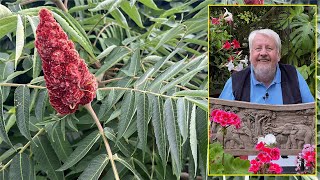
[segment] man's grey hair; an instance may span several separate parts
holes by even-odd
[[[277,49],[279,54],[280,54],[281,50],[281,40],[278,34],[274,31],[270,29],[262,29],[258,30],[255,30],[251,32],[248,39],[249,41],[249,49],[251,53],[251,50],[254,37],[258,34],[262,34],[274,39],[275,40]]]

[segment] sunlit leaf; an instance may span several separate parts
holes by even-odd
[[[140,0],[138,1],[145,5],[155,10],[160,10],[154,2],[153,0]]]
[[[17,21],[16,38],[16,48],[14,49],[16,49],[15,53],[16,51],[15,58],[15,69],[17,68],[18,60],[20,57],[22,53],[24,45],[24,41],[25,37],[24,32],[24,28],[22,20],[20,15],[18,15],[17,17]]]
[[[1,38],[9,33],[14,32],[12,31],[16,30],[17,26],[17,15],[11,15],[0,19],[0,38]]]
[[[135,5],[131,6],[130,7],[130,3],[127,1],[123,1],[120,6],[123,11],[136,23],[139,27],[144,28],[144,27],[141,20],[140,14],[138,10]]]
[[[182,144],[184,144],[186,141],[188,137],[188,122],[187,118],[188,112],[187,104],[183,98],[179,98],[177,101],[177,119],[180,132],[183,138]]]
[[[185,91],[180,91],[173,94],[175,96],[185,96],[196,97],[200,97],[207,98],[208,96],[208,91],[202,90],[183,90]]]
[[[196,175],[197,169],[197,159],[198,155],[197,152],[197,139],[196,122],[196,107],[197,106],[193,105],[191,113],[190,124],[190,145],[193,158],[194,162],[194,166],[195,168],[194,171]]]
[[[102,66],[95,74],[95,76],[98,76],[106,71],[113,66],[118,62],[122,60],[123,60],[123,58],[131,52],[131,51],[124,47],[117,47],[112,50],[112,51],[107,57],[104,61],[105,62]]]
[[[13,13],[9,10],[11,9],[9,9],[5,6],[1,4],[0,5],[0,19],[8,16],[12,14]]]
[[[16,109],[16,111],[17,125],[22,135],[26,137],[27,139],[31,140],[31,136],[29,130],[29,121],[30,113],[29,115],[30,97],[30,91],[28,87],[24,85],[17,87],[14,94],[14,102]]]

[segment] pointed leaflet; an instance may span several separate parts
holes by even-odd
[[[117,47],[116,45],[111,45],[111,46],[107,48],[101,53],[97,56],[98,61],[99,60],[107,56],[111,53],[113,49]]]
[[[29,115],[30,97],[30,91],[28,87],[24,85],[17,87],[14,94],[14,102],[16,109],[16,111],[17,125],[22,135],[26,137],[27,139],[31,140],[31,136],[29,130],[29,119],[30,113]]]
[[[151,68],[150,68],[136,81],[135,86],[137,86],[143,83],[144,81],[155,73],[158,72],[161,67],[168,62],[168,60],[172,58],[180,49],[177,48],[176,50],[172,52],[166,57],[164,57],[157,61],[157,63]]]
[[[106,154],[101,154],[92,159],[91,161],[87,168],[85,169],[78,179],[81,180],[98,180],[102,172],[108,163],[109,161],[109,159]]]
[[[45,110],[47,99],[47,90],[45,89],[41,89],[37,98],[35,109],[35,115],[38,121],[43,121],[43,117]]]
[[[129,163],[129,161],[119,156],[116,156],[114,160],[119,162],[131,171],[134,175],[136,179],[141,180],[143,179],[136,169]]]
[[[39,57],[37,52],[37,48],[34,48],[33,61],[33,68],[32,68],[33,70],[32,77],[35,78],[39,76],[41,69],[41,61]],[[33,31],[34,37],[36,37],[36,29],[39,23],[39,17],[37,16],[32,16],[34,17],[28,16],[26,16],[30,24]]]
[[[0,136],[8,145],[13,146],[11,142],[5,129],[5,120],[3,114],[3,99],[2,90],[0,86]]]
[[[16,37],[16,45],[15,50],[16,48],[15,61],[15,70],[16,68],[18,63],[18,59],[19,59],[22,53],[24,45],[24,28],[22,20],[20,15],[18,14],[17,18],[17,22]]]
[[[155,10],[160,10],[154,2],[153,0],[139,0],[139,2],[140,2],[146,6]]]
[[[17,149],[17,148],[21,148],[22,146],[23,145],[19,143],[13,146],[13,147],[8,150],[4,152],[3,151],[0,157],[0,162],[4,162],[4,160],[5,160],[11,156],[16,153]]]
[[[131,51],[124,47],[117,47],[112,50],[112,51],[107,57],[104,61],[105,63],[99,69],[95,74],[95,76],[98,76],[103,73],[109,69],[124,58],[126,56],[130,53],[131,53]]]
[[[83,139],[78,144],[78,146],[67,159],[66,162],[56,171],[63,171],[71,167],[82,159],[88,152],[91,148],[97,141],[99,139],[100,135],[98,132],[99,131],[95,131],[93,132]]]
[[[179,127],[180,132],[181,136],[182,134],[183,140],[182,144],[184,144],[186,141],[188,137],[188,133],[187,116],[188,110],[186,106],[186,104],[184,98],[179,98],[177,101],[177,119]]]
[[[123,11],[136,23],[139,27],[144,28],[144,27],[141,20],[140,14],[136,6],[130,6],[130,3],[127,1],[123,1],[120,6]]]
[[[122,72],[123,72],[128,76],[136,76],[136,75],[138,72],[140,68],[140,62],[141,58],[140,53],[140,49],[136,49],[130,59],[130,65],[128,70],[122,70]]]
[[[206,100],[199,100],[187,97],[185,97],[185,99],[195,104],[202,109],[206,111],[208,111],[208,101]]]
[[[180,61],[171,66],[166,70],[158,76],[155,79],[152,83],[149,88],[150,89],[153,91],[159,91],[159,86],[163,81],[167,81],[172,78],[172,77],[180,72],[183,68],[185,59],[184,59]]]
[[[208,115],[206,111],[200,108],[197,108],[196,111],[196,124],[197,138],[199,146],[199,165],[201,172],[201,174],[203,178],[207,176],[207,159],[208,141]]]
[[[33,163],[31,163],[29,158],[27,154],[23,153],[19,153],[14,156],[10,165],[9,172],[9,179],[16,180],[34,180],[35,176],[34,178],[33,166]]]
[[[167,91],[176,85],[181,83],[189,81],[189,80],[203,69],[208,68],[206,67],[208,66],[204,65],[202,66],[201,66],[185,74],[184,75],[177,78],[169,83],[163,87],[161,88],[160,93],[163,93]]]
[[[115,103],[113,103],[115,96],[115,90],[113,89],[112,88],[108,96],[109,97],[104,98],[104,99],[100,107],[98,114],[98,118],[101,119],[102,119],[105,114],[106,113],[111,109],[113,104]]]
[[[52,131],[53,131],[52,136],[53,137],[49,139],[52,146],[54,150],[60,161],[65,162],[72,152],[72,148],[69,142],[69,141],[64,138],[62,133],[61,128],[60,126],[56,126]],[[61,120],[65,122],[65,119]],[[51,140],[53,139],[54,141]]]
[[[48,140],[45,136],[38,136],[34,138],[34,142],[32,142],[31,147],[31,149],[34,155],[35,159],[39,164],[42,168],[42,169],[46,171],[50,179],[59,179],[63,180],[64,176],[62,172],[55,171],[57,168],[61,166],[61,164],[58,158]]]
[[[161,35],[162,36],[157,45],[153,50],[154,53],[159,47],[161,47],[167,42],[179,37],[179,39],[182,35],[181,34],[185,32],[185,26],[180,24],[181,25],[175,26],[177,27],[172,28]]]
[[[167,141],[165,136],[166,134],[165,130],[165,126],[164,119],[162,111],[163,111],[163,102],[161,98],[153,95],[149,95],[149,102],[153,103],[152,104],[152,123],[156,140],[156,141],[158,152],[162,161],[163,168],[164,166],[165,168],[167,159],[166,155],[167,149]]]
[[[1,38],[9,33],[14,32],[12,31],[16,30],[17,24],[17,15],[12,15],[8,16],[4,18],[0,19],[0,38]]]
[[[8,16],[12,14],[12,12],[5,6],[1,4],[0,5],[0,19]]]
[[[144,159],[144,158],[147,146],[147,142],[148,126],[148,100],[146,95],[147,94],[138,92],[134,95],[136,95],[137,115],[137,128],[138,132],[139,144],[142,145],[143,157],[143,161]]]
[[[191,152],[193,157],[195,169],[194,171],[196,175],[197,165],[197,139],[196,122],[196,105],[193,105],[191,114],[190,123],[190,142]],[[205,132],[205,129],[204,130]]]
[[[121,107],[121,112],[120,119],[118,125],[118,133],[117,140],[119,140],[127,130],[130,125],[133,118],[134,112],[134,103],[135,101],[134,94],[131,90],[130,92],[126,93]]]
[[[196,97],[200,97],[207,98],[208,96],[208,91],[206,90],[183,90],[185,91],[180,91],[173,94],[175,96],[187,96]]]
[[[181,157],[180,159],[181,154],[181,150],[180,135],[178,131],[179,131],[176,124],[175,112],[173,103],[171,99],[169,97],[165,102],[164,107],[165,121],[167,133],[171,155],[173,160],[177,167],[177,172],[181,172]]]

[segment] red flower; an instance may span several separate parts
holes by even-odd
[[[222,48],[228,50],[231,48],[231,44],[227,41],[226,41],[223,46]]]
[[[218,18],[211,18],[211,23],[215,25],[219,25],[220,23],[220,19]]]
[[[211,121],[218,123],[223,127],[230,126],[228,125],[233,125],[238,129],[239,129],[241,125],[241,121],[239,117],[239,116],[234,113],[230,112],[226,112],[222,110],[218,110],[216,109],[211,112],[210,122]]]
[[[78,52],[75,50],[73,42],[69,40],[67,35],[53,17],[50,11],[46,9],[41,9],[39,13],[40,22],[37,28],[35,45],[38,51],[42,61],[42,65],[50,102],[54,109],[61,114],[67,114],[74,113],[77,109],[79,105],[84,105],[90,103],[96,95],[95,92],[97,88],[97,84],[94,76],[89,71],[83,59],[80,58]]]
[[[280,152],[279,148],[272,148],[269,154],[272,160],[278,160],[280,157]]]
[[[278,164],[270,162],[270,165],[268,170],[271,174],[272,173],[280,174],[283,170]]]
[[[235,39],[234,39],[231,44],[232,44],[234,49],[236,49],[240,48],[240,43]]]
[[[228,61],[234,61],[235,58],[233,56],[229,56]]]
[[[265,147],[264,143],[262,141],[260,142],[256,145],[256,150],[263,150]]]
[[[244,0],[245,4],[264,4],[264,0]]]
[[[260,167],[262,163],[261,162],[254,159],[250,161],[250,166],[248,171],[251,172],[255,173],[256,174],[260,169]]]
[[[269,163],[271,161],[271,157],[269,156],[270,155],[264,152],[260,152],[257,157],[262,163]]]

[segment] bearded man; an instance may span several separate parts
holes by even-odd
[[[274,104],[274,105],[303,103],[314,102],[314,98],[312,95],[306,82],[300,73],[296,70],[294,66],[279,63],[281,55],[281,41],[279,35],[271,29],[262,29],[260,30],[256,30],[250,33],[248,40],[249,40],[250,60],[251,65],[241,71],[232,74],[231,78],[226,83],[222,92],[219,97],[220,99],[244,101],[262,104]]]

